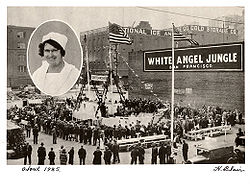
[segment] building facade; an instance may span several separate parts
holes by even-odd
[[[131,45],[120,44],[117,48],[118,57],[115,56],[115,51],[113,50],[112,59],[116,58],[118,65],[118,70],[121,76],[125,76],[128,75],[128,69],[127,65],[129,54],[130,52],[134,52],[147,50],[162,49],[171,48],[171,29],[161,30],[154,30],[148,21],[142,21],[135,27],[122,27],[133,41],[133,44]],[[105,27],[97,29],[80,33],[80,40],[84,50],[86,50],[85,48],[87,45],[89,66],[92,72],[99,71],[107,70],[109,65],[109,48],[108,31],[108,27]],[[237,30],[233,29],[222,30],[222,28],[196,25],[187,25],[183,26],[177,27],[180,32],[186,35],[186,36],[195,40],[201,45],[213,44],[222,43],[235,42],[239,40]],[[182,47],[193,46],[186,42],[181,42],[177,46]],[[86,56],[86,53],[83,54]]]
[[[7,25],[7,86],[12,88],[16,88],[24,86],[29,84],[32,85],[33,83],[29,75],[27,68],[26,53],[29,39],[31,35],[35,28],[26,27],[14,26],[9,25],[8,27]]]
[[[117,67],[119,75],[122,76],[128,76],[128,68],[126,63],[128,62],[128,53],[136,51],[159,48],[167,48],[171,43],[171,36],[162,36],[148,35],[143,33],[140,29],[147,30],[152,30],[152,28],[149,23],[150,22],[143,21],[135,28],[128,28],[124,27],[124,29],[129,35],[132,40],[133,38],[133,44],[131,45],[120,44],[115,48],[114,46],[112,49],[112,57],[111,55],[112,63],[114,64],[113,68]],[[108,27],[99,28],[99,29],[83,32],[80,33],[80,40],[84,51],[87,45],[88,55],[88,59],[90,70],[94,73],[100,71],[104,71],[108,69],[110,61],[109,60],[109,50]],[[86,51],[84,55],[86,58]],[[118,64],[117,66],[114,63]]]
[[[213,27],[209,26],[195,25],[186,25],[178,27],[178,30],[183,34],[192,39],[195,39],[198,43],[199,41],[199,45],[206,45],[211,44],[226,43],[235,42],[239,41],[239,34],[237,29],[233,28]]]
[[[244,87],[244,83],[245,79],[244,74],[244,70],[234,71],[220,71],[216,70],[204,71],[190,70],[188,71],[175,71],[175,83],[174,87],[175,91],[175,103],[184,106],[190,105],[196,107],[201,107],[204,105],[217,106],[229,110],[237,109],[244,112],[245,110],[244,106],[245,100],[244,96],[245,92]],[[171,101],[172,79],[172,71],[145,71],[144,67],[143,58],[144,58],[143,51],[129,53],[129,63],[134,72],[130,70],[129,77],[129,96],[134,98],[137,97],[144,98],[159,99],[170,102]],[[214,46],[220,46],[219,44]]]
[[[242,15],[230,15],[224,16],[217,18],[214,20],[209,20],[209,26],[212,27],[216,27],[228,29],[233,29],[237,30],[238,36],[239,41],[244,41],[244,24],[245,12],[246,11],[242,10]]]

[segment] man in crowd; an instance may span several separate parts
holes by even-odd
[[[34,144],[38,144],[38,139],[39,129],[37,123],[33,129],[33,142]]]
[[[109,148],[110,147],[105,146],[104,156],[104,160],[106,165],[110,165],[111,163],[112,152],[111,151]]]
[[[91,127],[88,127],[87,132],[87,140],[89,143],[90,146],[92,142],[91,143],[92,137],[92,131]]]
[[[137,145],[136,145],[132,148],[131,153],[131,164],[137,164],[137,159],[139,155],[139,151]]]
[[[139,164],[144,164],[144,157],[145,151],[140,142],[138,145],[138,150]]]
[[[53,148],[51,148],[51,150],[48,155],[49,157],[50,165],[55,165],[54,159],[55,161],[55,155],[56,157],[54,150],[53,152]]]
[[[74,159],[74,148],[73,146],[69,152],[68,151],[69,157],[69,164],[73,165]]]
[[[94,154],[93,163],[95,165],[101,165],[101,160],[102,152],[100,151],[100,147],[98,146],[96,150],[95,152],[94,150],[93,156]]]
[[[27,157],[28,159],[29,165],[31,165],[31,157],[32,151],[32,147],[27,141],[27,143],[24,147],[23,149],[24,153],[24,165],[28,164],[27,163]]]
[[[189,147],[185,140],[183,140],[182,153],[183,151],[183,158],[185,162],[188,160],[188,151]]]
[[[152,146],[152,151],[151,164],[157,164],[158,149],[155,143],[153,143]]]
[[[166,150],[167,152],[165,145],[164,147],[164,143],[161,143],[161,145],[159,149],[159,154],[160,164],[165,164],[166,162],[166,152],[167,154]]]
[[[38,157],[38,165],[44,165],[44,161],[46,156],[46,150],[44,146],[44,143],[42,142],[40,147],[39,147],[37,151]]]
[[[171,154],[171,144],[169,143],[167,143],[166,148],[166,154],[167,162],[168,164]]]
[[[97,142],[98,139],[99,143],[100,145],[100,135],[99,130],[96,126],[93,131],[93,145],[96,146]]]
[[[119,145],[118,145],[116,140],[114,140],[114,143],[112,147],[113,157],[113,164],[117,163],[116,162],[120,163],[119,152]]]
[[[56,144],[57,142],[57,130],[55,125],[54,128],[52,130],[53,144]]]
[[[30,124],[29,120],[26,126],[26,134],[27,138],[30,138],[31,126],[31,122]]]
[[[86,151],[83,147],[82,145],[81,147],[78,151],[78,155],[80,160],[80,165],[85,165]]]

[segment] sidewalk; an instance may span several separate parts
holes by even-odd
[[[31,134],[31,138],[26,138],[26,141],[30,143],[33,149],[32,154],[32,165],[37,165],[38,160],[37,155],[37,150],[42,141],[46,150],[47,155],[52,146],[56,154],[55,163],[56,165],[60,165],[59,156],[59,150],[62,144],[67,152],[74,146],[74,165],[79,165],[78,150],[83,145],[87,152],[86,161],[86,165],[92,165],[93,155],[94,150],[95,152],[96,146],[88,145],[84,145],[79,142],[71,141],[66,141],[62,139],[58,138],[57,140],[57,144],[53,144],[51,135],[47,135],[43,133],[39,133],[38,144],[33,144],[33,138]],[[190,158],[196,156],[196,147],[194,146],[208,144],[215,145],[223,142],[229,145],[234,145],[234,140],[239,127],[244,130],[244,125],[237,125],[232,128],[232,133],[227,135],[225,140],[225,136],[220,136],[212,138],[206,136],[205,140],[195,141],[190,141],[186,140],[189,146],[189,150],[188,157]],[[130,164],[131,159],[130,152],[120,152],[120,164]],[[182,147],[180,144],[177,150],[177,156],[175,156],[176,161],[177,165],[183,163],[182,151]],[[144,164],[151,164],[151,148],[145,150],[145,159]],[[7,162],[8,165],[23,165],[23,159],[18,159],[12,160],[8,159]],[[45,161],[45,165],[49,165],[48,154]],[[104,160],[102,159],[102,164],[104,164]],[[103,154],[102,157],[103,158]]]

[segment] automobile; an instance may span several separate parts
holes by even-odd
[[[25,146],[26,142],[24,132],[24,128],[16,124],[10,120],[7,120],[7,159],[16,159],[24,157],[23,148]]]
[[[239,145],[236,147],[235,145],[234,150],[234,155],[228,159],[228,163],[232,164],[233,163],[245,163],[245,136],[240,136],[238,142]]]
[[[196,149],[196,156],[193,157],[188,160],[193,164],[226,164],[229,158],[233,156],[234,152],[234,146],[230,146],[223,144],[224,145],[214,146],[212,145],[204,147],[205,146],[197,146]]]
[[[245,154],[245,136],[240,136],[239,139],[239,146],[235,147],[234,146],[234,150],[238,150],[243,153]]]

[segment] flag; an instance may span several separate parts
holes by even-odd
[[[114,23],[113,24],[109,23],[109,39],[110,43],[115,43],[128,44],[128,45],[132,44],[132,41],[128,35],[122,27]]]
[[[179,32],[179,31],[173,24],[174,34],[174,40],[177,41],[189,41],[191,44],[196,45],[198,46],[199,44],[196,40],[186,37],[186,36]]]

